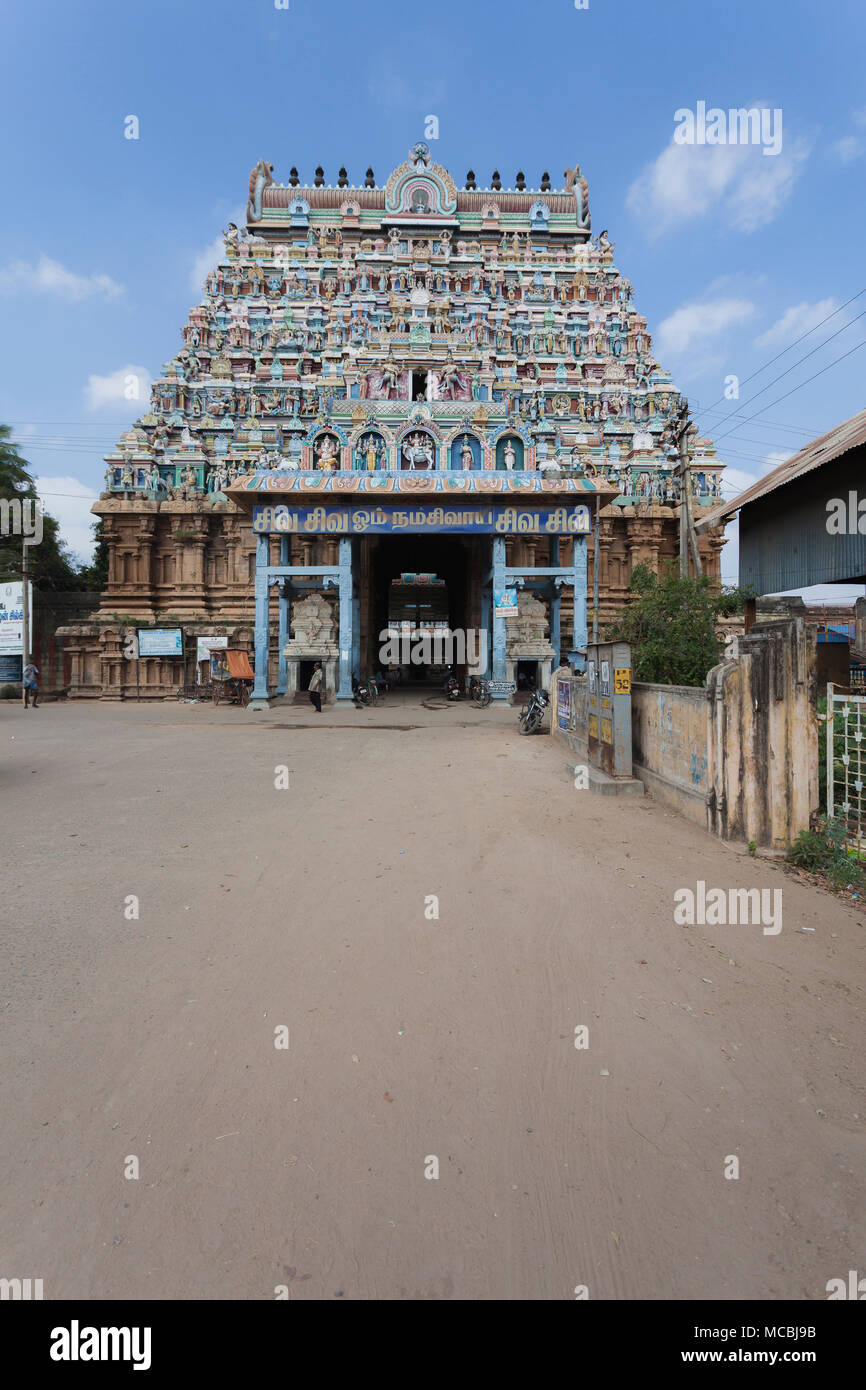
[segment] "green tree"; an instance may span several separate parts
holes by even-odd
[[[720,661],[724,645],[715,634],[719,618],[741,610],[748,592],[737,590],[724,590],[706,576],[681,578],[677,563],[666,564],[658,576],[646,563],[639,563],[632,571],[630,586],[633,597],[608,632],[606,640],[628,641],[631,645],[633,678],[639,681],[689,686],[702,686],[710,669]]]
[[[42,541],[28,548],[28,573],[35,586],[42,589],[67,590],[85,587],[78,567],[59,537],[57,521],[44,513]],[[28,465],[11,439],[11,428],[0,424],[0,499],[37,502],[38,496]],[[22,537],[12,533],[0,536],[0,581],[15,581],[22,577]]]
[[[103,519],[99,518],[92,524],[92,530],[96,543],[92,559],[89,564],[81,567],[79,571],[79,577],[83,588],[101,592],[108,586],[108,567],[109,559],[108,546],[104,533]]]

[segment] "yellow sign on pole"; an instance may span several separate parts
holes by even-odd
[[[630,668],[614,668],[614,694],[629,694],[631,689],[630,678]]]

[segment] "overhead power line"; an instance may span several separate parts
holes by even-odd
[[[746,384],[764,372],[776,361],[789,352],[812,333],[866,293],[866,288],[864,288],[798,337],[787,347],[773,357],[761,367],[744,379],[741,384]],[[725,400],[724,395],[705,409],[709,410]]]
[[[776,404],[792,395],[854,353],[866,345],[866,338],[846,352],[811,376],[760,410],[757,414],[762,414],[765,409],[769,409]],[[716,437],[714,443],[734,432],[741,426],[736,426]],[[755,416],[747,417],[745,423],[755,418]]]

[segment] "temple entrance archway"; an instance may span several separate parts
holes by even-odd
[[[431,637],[431,656],[440,655],[434,641],[449,632],[464,634],[463,641],[471,643],[481,623],[480,591],[483,549],[486,537],[401,536],[366,537],[361,543],[360,570],[361,664],[365,673],[383,665],[380,654],[384,643],[383,632],[402,639],[401,655],[407,655],[417,637]],[[443,683],[442,662],[401,662],[403,680],[407,685],[436,687]],[[459,659],[465,650],[457,639],[451,652],[446,645],[444,655],[455,654],[455,673],[460,680],[466,674],[466,662]]]

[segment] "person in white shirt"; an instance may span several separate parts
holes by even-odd
[[[32,707],[37,709],[38,693],[38,668],[33,664],[32,660],[24,666],[22,674],[25,708],[29,708],[30,698],[32,694]]]
[[[320,663],[316,663],[315,668],[308,687],[308,691],[311,701],[317,712],[322,712],[321,701],[321,690],[324,679],[322,668]]]

